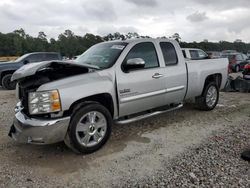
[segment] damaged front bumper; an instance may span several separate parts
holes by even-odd
[[[13,126],[12,124],[9,134],[10,138],[11,137],[18,142],[22,143],[39,144],[41,145],[46,144],[51,144],[59,142],[64,140],[69,125],[70,119],[70,117],[66,117],[54,119],[39,119],[31,118],[27,116],[20,110],[16,110],[16,113],[14,119]]]

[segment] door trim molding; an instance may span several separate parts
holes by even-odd
[[[178,86],[174,87],[166,89],[166,93],[177,91],[181,90],[185,88],[185,86]]]
[[[133,96],[125,97],[120,99],[120,102],[123,103],[124,103],[136,100],[145,98],[154,96],[166,93],[174,92],[177,91],[182,90],[186,87],[184,86],[178,86],[174,87],[166,89],[150,92],[146,93]]]

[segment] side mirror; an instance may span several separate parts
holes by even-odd
[[[134,58],[132,59],[128,59],[126,63],[125,63],[123,67],[124,67],[125,71],[129,71],[130,70],[144,68],[145,66],[145,61],[141,58]]]
[[[23,63],[24,65],[29,63],[29,60],[24,60]]]

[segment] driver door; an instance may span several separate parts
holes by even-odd
[[[128,53],[122,64],[121,70],[117,76],[117,90],[119,102],[119,117],[124,116],[144,111],[160,106],[164,105],[163,102],[165,98],[164,91],[165,93],[164,82],[164,72],[159,63],[158,58],[154,44],[151,42],[142,42],[134,45]],[[144,60],[145,64],[144,68],[133,69],[129,70],[125,70],[124,66],[128,60],[134,59],[135,58],[140,58]]]

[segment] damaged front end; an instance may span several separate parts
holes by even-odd
[[[58,61],[54,61],[52,62],[42,62],[35,65],[25,67],[25,66],[18,70],[13,74],[12,78],[13,82],[14,80],[18,82],[17,92],[17,96],[19,99],[23,108],[23,111],[25,114],[30,116],[32,114],[29,114],[28,97],[29,93],[34,92],[42,85],[51,82],[69,77],[81,74],[84,74],[94,70],[93,69],[73,63],[64,62]],[[46,116],[46,113],[41,116]]]
[[[74,63],[71,63],[56,61],[51,62],[43,62],[35,64],[25,66],[20,69],[13,74],[12,80],[18,81],[17,90],[17,96],[20,101],[17,105],[15,111],[15,116],[13,124],[8,135],[15,140],[21,143],[48,144],[59,142],[63,140],[66,134],[70,120],[70,116],[64,116],[61,112],[49,113],[35,114],[31,114],[29,108],[29,93],[36,92],[39,87],[44,84],[76,75],[83,74],[93,71],[93,69],[85,66],[78,65]]]

